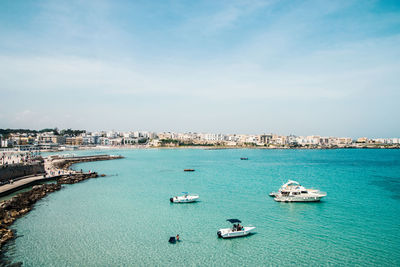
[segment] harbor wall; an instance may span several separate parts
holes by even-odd
[[[33,163],[35,164],[23,165],[18,165],[0,166],[0,183],[3,183],[11,179],[15,180],[16,179],[24,176],[40,174],[45,172],[44,165],[43,163]]]
[[[54,166],[59,169],[68,169],[72,164],[86,162],[100,161],[107,160],[119,159],[123,158],[122,156],[108,155],[97,155],[95,156],[86,156],[67,158],[59,158],[61,159],[55,158],[53,160],[53,166]]]

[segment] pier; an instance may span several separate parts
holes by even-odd
[[[86,162],[100,161],[107,160],[120,159],[124,157],[117,155],[95,155],[93,156],[85,156],[71,157],[67,157],[53,156],[52,159],[52,164],[55,168],[62,169],[68,169],[72,164]]]

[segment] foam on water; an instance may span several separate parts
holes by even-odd
[[[26,266],[112,266],[145,265],[245,266],[278,265],[290,266],[305,265],[400,265],[400,200],[389,185],[398,186],[400,169],[400,150],[198,150],[184,149],[180,150],[124,150],[107,152],[113,154],[122,154],[126,159],[78,164],[73,168],[91,170],[114,175],[68,186],[38,202],[33,211],[12,225],[19,237],[8,246],[7,256],[15,262],[22,262]],[[327,192],[327,196],[321,203],[278,203],[268,196],[268,192],[276,190],[289,179],[293,179],[308,187],[315,187]],[[229,226],[226,218],[240,218],[244,225],[251,224],[257,227],[255,234],[243,238],[228,240],[217,239],[216,230]],[[169,198],[184,191],[200,194],[201,202],[189,204],[170,204]],[[179,233],[182,241],[172,246],[168,242],[168,238]],[[186,168],[192,168],[197,170],[191,173],[182,172]],[[240,161],[242,156],[249,157],[249,161]],[[73,153],[92,154],[93,152],[83,151]]]

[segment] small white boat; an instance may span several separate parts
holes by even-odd
[[[226,239],[226,238],[230,238],[241,237],[249,235],[256,227],[250,226],[245,226],[245,227],[240,225],[241,221],[237,219],[228,219],[227,221],[231,222],[233,225],[233,227],[229,228],[227,228],[219,229],[217,233],[218,237]]]
[[[190,195],[186,192],[182,192],[185,194],[181,196],[175,196],[170,198],[170,202],[173,203],[189,203],[197,201],[199,198],[199,196],[197,195]]]
[[[320,201],[323,196],[324,198],[327,194],[318,190],[314,189],[308,189],[302,186],[297,182],[290,179],[286,184],[282,185],[278,192],[271,192],[269,195],[274,197],[274,200],[278,202],[315,202]]]

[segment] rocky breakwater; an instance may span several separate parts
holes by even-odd
[[[6,242],[14,237],[14,234],[11,229],[8,228],[16,219],[22,216],[31,210],[33,205],[39,200],[45,196],[50,193],[61,189],[61,184],[45,184],[34,186],[31,190],[27,192],[21,193],[9,200],[0,203],[0,246],[3,246]]]
[[[98,174],[94,172],[95,173],[78,173],[68,176],[63,176],[57,180],[57,183],[60,184],[73,184],[92,178],[97,178],[99,175]],[[105,176],[104,174],[103,174],[99,176]]]

